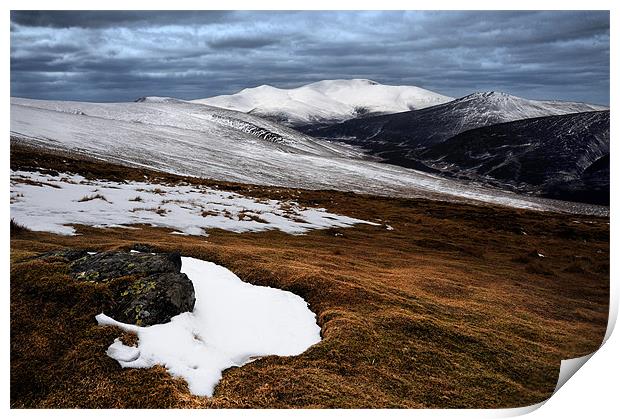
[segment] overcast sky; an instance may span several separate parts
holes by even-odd
[[[102,101],[126,101],[148,95],[169,96],[188,99],[233,93],[247,87],[268,84],[280,87],[293,87],[322,79],[367,78],[381,83],[415,85],[456,97],[477,91],[498,90],[529,98],[571,100],[609,104],[609,12],[338,12],[11,12],[11,95],[32,98]]]

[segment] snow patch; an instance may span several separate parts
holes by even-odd
[[[128,226],[134,224],[146,224],[174,229],[174,234],[207,236],[206,229],[217,228],[237,232],[256,232],[276,229],[291,234],[303,234],[310,230],[337,227],[348,227],[358,223],[377,224],[345,216],[330,213],[321,208],[305,208],[293,201],[258,199],[199,185],[176,185],[172,186],[142,182],[116,182],[100,180],[88,180],[81,176],[63,173],[54,176],[37,172],[11,171],[11,216],[17,222],[35,231],[47,231],[59,234],[74,235],[76,230],[69,224],[80,224],[103,228],[136,228]],[[85,196],[91,196],[94,190],[106,199],[83,200]]]
[[[102,313],[95,317],[99,324],[116,326],[125,331],[136,333],[139,339],[137,348],[126,346],[118,339],[107,349],[107,354],[118,361],[122,367],[149,368],[155,365],[164,365],[172,375],[187,380],[191,393],[202,396],[212,396],[214,388],[221,378],[222,371],[228,368],[241,366],[259,357],[268,355],[291,356],[298,355],[320,341],[320,329],[316,322],[316,317],[302,298],[292,293],[268,287],[256,286],[244,282],[226,268],[206,261],[182,256],[182,272],[186,274],[193,283],[196,299],[194,310],[173,317],[169,323],[143,327],[118,322]]]

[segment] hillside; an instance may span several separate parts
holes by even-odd
[[[225,181],[316,189],[329,189],[394,196],[498,203],[516,207],[594,213],[605,213],[606,209],[568,204],[557,201],[545,201],[439,177],[417,171],[366,160],[360,150],[343,144],[316,139],[276,123],[249,114],[165,98],[146,98],[140,102],[122,103],[97,103],[46,101],[13,98],[11,105],[11,141],[47,150],[55,150],[135,167],[145,167],[167,172]]]

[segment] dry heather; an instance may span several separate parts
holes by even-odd
[[[102,229],[76,226],[81,235],[68,237],[11,228],[11,407],[165,408],[170,407],[339,407],[516,407],[538,402],[550,396],[557,382],[560,360],[584,355],[598,348],[606,328],[609,291],[609,219],[420,200],[380,198],[330,191],[309,191],[202,181],[59,156],[13,147],[11,161],[13,169],[44,166],[52,170],[72,170],[91,177],[150,179],[167,182],[196,181],[262,197],[292,198],[304,205],[317,205],[342,214],[389,224],[394,230],[369,225],[317,231],[299,237],[273,232],[239,234],[211,229],[209,238],[170,235],[168,230],[143,226],[140,230]],[[305,298],[317,316],[323,340],[298,357],[266,357],[240,368],[226,369],[212,399],[192,396],[183,380],[171,378],[162,367],[141,370],[123,369],[104,353],[109,344],[123,333],[114,328],[97,326],[94,316],[106,306],[110,294],[104,284],[77,283],[68,277],[65,263],[32,259],[40,252],[67,247],[94,250],[126,249],[143,242],[160,251],[176,251],[224,265],[247,282],[289,290]]]

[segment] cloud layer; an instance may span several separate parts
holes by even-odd
[[[291,87],[323,79],[346,78],[366,78],[388,84],[412,84],[454,96],[461,96],[480,90],[499,90],[526,97],[584,101],[603,104],[609,104],[609,13],[582,11],[520,12],[471,11],[465,12],[241,12],[160,12],[126,11],[122,12],[14,11],[11,15],[11,95],[23,97],[99,101],[125,101],[148,95],[170,96],[188,99],[232,93],[244,88],[264,84]]]

